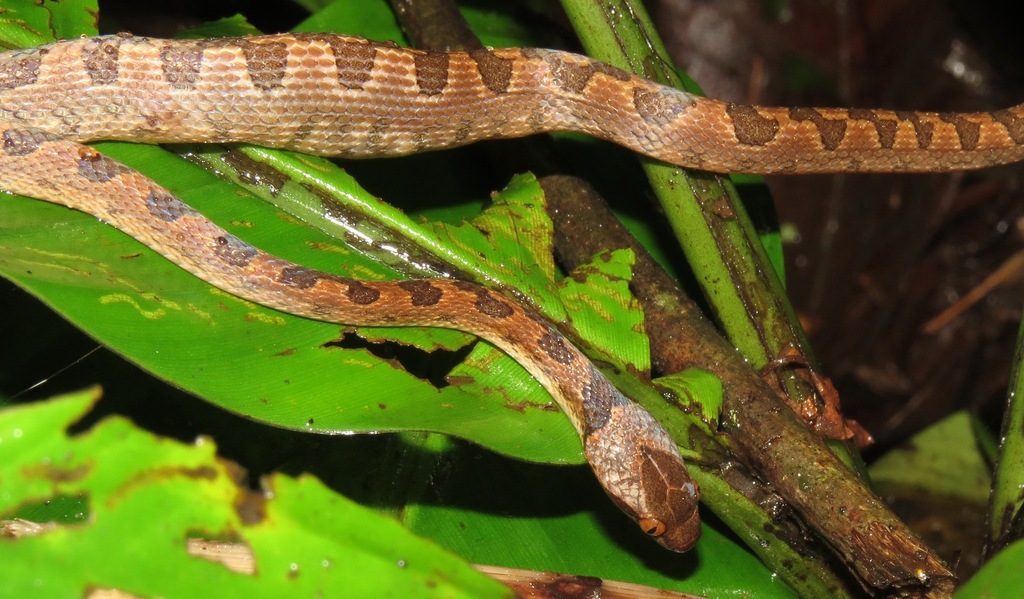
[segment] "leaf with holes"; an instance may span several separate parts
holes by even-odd
[[[417,596],[508,597],[508,590],[440,548],[407,532],[397,523],[334,494],[313,478],[275,475],[265,480],[267,494],[255,494],[238,483],[229,465],[217,457],[212,441],[189,446],[152,436],[120,418],[108,419],[85,431],[68,437],[64,431],[87,411],[99,395],[95,391],[0,411],[0,519],[9,519],[27,507],[70,495],[81,498],[87,515],[78,523],[45,528],[41,533],[0,543],[0,563],[4,564],[0,596],[84,596],[99,589],[115,589],[141,596],[312,596],[344,590],[355,596],[379,595],[384,587],[398,596]],[[226,540],[249,548],[257,572],[245,575],[187,553],[189,539]],[[159,513],[158,525],[139,525]]]

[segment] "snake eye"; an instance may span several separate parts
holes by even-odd
[[[666,530],[665,524],[660,519],[649,517],[639,518],[638,523],[645,533],[653,537],[658,537],[664,534]]]

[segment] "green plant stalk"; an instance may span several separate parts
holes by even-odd
[[[468,279],[471,272],[477,272],[477,266],[466,262],[463,255],[450,249],[424,233],[421,227],[414,227],[406,214],[369,194],[347,173],[328,164],[324,159],[255,146],[238,146],[231,152],[218,148],[203,148],[189,156],[192,161],[223,178],[248,188],[265,200],[298,219],[346,243],[410,277],[424,277],[461,276]],[[385,255],[378,247],[384,244],[398,245],[402,251],[396,251],[394,256]]]
[[[1006,408],[1002,421],[1001,442],[995,468],[989,515],[989,551],[990,555],[1022,538],[1022,509],[1024,498],[1020,490],[1024,488],[1024,405],[1024,319],[1018,331],[1017,348],[1013,362]]]
[[[764,508],[741,494],[724,481],[717,469],[709,471],[699,464],[689,466],[690,474],[699,485],[703,494],[714,497],[715,501],[706,503],[719,518],[730,524],[731,529],[744,536],[743,542],[759,559],[791,587],[801,597],[829,597],[835,599],[855,597],[859,596],[846,581],[839,578],[831,568],[827,558],[788,544],[785,538],[775,534],[770,520],[766,521]]]
[[[691,172],[646,158],[643,163],[651,184],[718,320],[730,341],[743,353],[755,368],[760,368],[796,349],[812,368],[818,369],[808,342],[780,281],[733,186],[726,178],[705,173]],[[672,67],[666,51],[641,3],[636,0],[563,0],[563,4],[589,55],[667,85],[684,88],[684,82]],[[796,405],[809,401],[821,405],[816,390],[788,367],[774,370],[781,387]],[[861,472],[860,462],[844,443],[830,443],[833,451],[849,466]]]

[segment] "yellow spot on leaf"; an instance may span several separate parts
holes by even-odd
[[[161,307],[153,310],[146,310],[131,296],[127,294],[108,294],[100,297],[100,305],[109,305],[117,303],[123,303],[128,304],[135,308],[138,313],[145,318],[153,320],[161,318],[167,314],[166,310]]]

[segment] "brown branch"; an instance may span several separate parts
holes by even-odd
[[[723,426],[741,460],[770,481],[775,491],[785,498],[871,588],[890,590],[921,586],[920,573],[926,573],[928,582],[940,594],[951,592],[954,578],[944,564],[797,417],[795,413],[778,400],[776,392],[750,368],[738,351],[731,346],[611,213],[586,183],[572,177],[550,176],[541,181],[556,222],[556,252],[567,269],[589,260],[596,253],[609,248],[628,247],[637,255],[631,288],[644,308],[654,363],[666,375],[692,367],[710,371],[722,380],[724,396]]]
[[[419,48],[441,51],[483,49],[483,45],[462,16],[454,2],[450,0],[391,0],[391,4],[402,28],[413,45]]]

